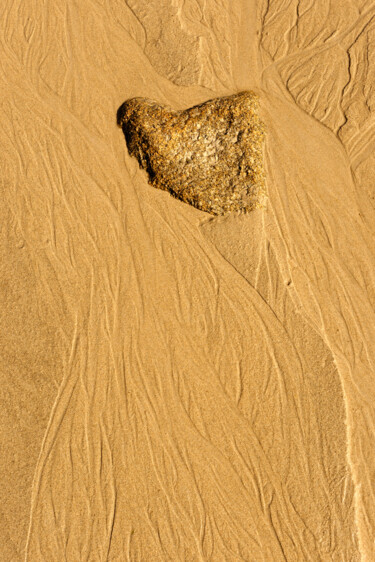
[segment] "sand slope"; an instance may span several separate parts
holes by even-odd
[[[7,561],[228,561],[373,560],[375,556],[374,359],[375,355],[374,134],[373,90],[375,5],[373,1],[305,2],[202,0],[40,2],[5,1],[1,7],[0,239],[1,411],[0,559]],[[269,209],[245,216],[211,217],[151,187],[136,161],[128,156],[121,131],[116,127],[116,110],[125,99],[139,95],[179,109],[250,87],[260,95],[262,116],[267,128],[265,156]]]

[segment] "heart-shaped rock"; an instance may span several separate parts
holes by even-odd
[[[218,98],[182,111],[177,111],[144,98],[133,98],[123,103],[117,113],[117,124],[122,127],[130,155],[135,156],[141,167],[147,171],[151,185],[164,190],[199,209],[215,215],[222,215],[232,211],[248,211],[266,206],[265,184],[263,168],[262,147],[264,135],[264,126],[257,113],[258,105],[258,97],[252,92],[248,91],[226,97]]]

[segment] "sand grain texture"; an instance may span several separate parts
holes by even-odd
[[[375,261],[374,124],[375,4],[372,0],[303,2],[204,0],[38,2],[5,0],[1,7],[0,232],[0,377],[0,476],[0,560],[36,562],[253,561],[371,561],[375,559],[375,367]],[[260,101],[260,117],[268,131],[263,146],[268,205],[244,215],[211,216],[149,185],[147,174],[126,151],[123,136],[116,124],[116,111],[124,100],[141,97],[179,111],[245,90],[255,91]]]

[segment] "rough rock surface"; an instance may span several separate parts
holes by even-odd
[[[117,113],[117,121],[124,133],[130,155],[135,156],[141,167],[147,171],[150,183],[155,187],[168,191],[177,198],[213,215],[222,215],[232,211],[248,211],[265,206],[265,186],[262,157],[262,143],[264,136],[264,126],[257,113],[258,105],[258,98],[252,91],[246,91],[231,96],[214,99],[183,111],[176,111],[145,98],[133,98],[123,103]]]

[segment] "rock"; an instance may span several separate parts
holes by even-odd
[[[130,155],[135,156],[141,167],[147,171],[151,185],[157,188],[169,191],[175,197],[213,215],[222,215],[232,211],[250,211],[256,208],[264,208],[266,200],[262,148],[264,136],[264,126],[257,113],[258,99],[254,92],[246,91],[231,96],[218,98],[182,111],[177,111],[144,98],[135,98],[125,101],[117,112],[117,124],[122,127]]]

